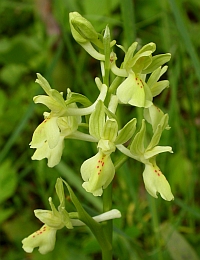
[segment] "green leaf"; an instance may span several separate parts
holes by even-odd
[[[63,181],[67,188],[69,192],[71,200],[76,208],[77,211],[79,216],[79,219],[85,223],[90,229],[98,241],[102,249],[107,250],[112,247],[111,246],[110,242],[107,239],[104,233],[102,226],[91,217],[84,209],[78,199],[69,185],[63,180]]]
[[[1,203],[12,196],[14,194],[17,184],[17,178],[16,173],[14,169],[11,165],[10,161],[5,161],[0,167],[0,203]]]
[[[6,209],[7,208],[1,208],[0,206],[0,224],[1,224],[11,216],[12,216],[15,211],[15,209],[14,208],[10,208]]]

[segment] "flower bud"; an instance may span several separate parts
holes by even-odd
[[[98,39],[98,34],[95,30],[91,23],[83,17],[77,12],[71,12],[69,15],[69,20],[72,34],[75,40],[79,43],[84,43],[88,41],[94,41]]]

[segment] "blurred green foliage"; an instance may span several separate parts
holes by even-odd
[[[69,31],[68,14],[72,11],[77,11],[90,20],[99,33],[109,24],[114,40],[128,47],[133,40],[137,40],[141,46],[152,41],[157,45],[157,53],[171,52],[172,56],[167,76],[170,81],[170,89],[165,90],[154,102],[165,111],[169,113],[171,130],[166,132],[162,139],[162,143],[173,147],[174,155],[164,154],[159,157],[161,168],[171,185],[175,200],[171,203],[149,197],[144,189],[141,174],[144,167],[131,159],[120,168],[114,181],[113,196],[114,206],[122,212],[122,219],[114,221],[115,226],[114,239],[114,259],[128,260],[151,259],[186,259],[197,260],[200,255],[200,203],[199,199],[200,147],[199,133],[200,129],[200,64],[198,54],[200,47],[200,2],[196,0],[165,0],[161,1],[135,0],[104,0],[100,1],[88,0],[81,1],[73,0],[40,1],[36,0],[0,0],[0,224],[0,259],[7,260],[31,259],[36,260],[54,259],[79,260],[101,259],[98,245],[89,230],[83,227],[71,230],[62,230],[58,232],[55,250],[47,255],[40,255],[36,249],[30,256],[21,249],[21,240],[42,225],[34,216],[33,209],[48,208],[48,197],[55,195],[54,186],[57,177],[62,176],[73,188],[85,207],[92,215],[101,212],[101,200],[85,192],[81,187],[80,166],[84,160],[93,155],[96,146],[73,140],[67,140],[62,162],[55,168],[49,169],[44,161],[31,161],[32,151],[29,146],[33,131],[42,120],[43,106],[33,104],[32,98],[41,91],[35,81],[37,71],[46,77],[54,88],[65,93],[68,88],[86,95],[93,101],[98,94],[93,79],[100,74],[99,64],[86,54],[73,39]],[[126,111],[120,111],[123,123],[128,121],[130,112],[128,107]],[[67,208],[72,210],[72,204],[68,200]],[[171,237],[172,230],[176,230]]]

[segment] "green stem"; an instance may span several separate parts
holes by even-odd
[[[108,27],[108,25],[105,30],[104,37],[103,36],[104,53],[105,57],[104,68],[103,83],[107,85],[109,88],[109,84],[110,64],[110,40],[111,42],[110,35],[110,31]],[[113,228],[113,224],[112,219],[108,221],[107,220],[103,226],[103,230],[107,240],[108,242],[109,240],[111,247],[109,248],[102,247],[102,260],[112,260],[112,238]],[[104,190],[103,197],[103,212],[106,212],[112,209],[112,183]],[[107,97],[107,102],[109,103],[110,99],[109,101]]]
[[[121,3],[120,8],[121,6],[121,12],[123,23],[124,35],[124,39],[125,37],[127,47],[131,45],[134,41],[136,37],[135,20],[134,9],[134,5],[132,0],[122,0]]]
[[[156,244],[157,250],[158,248],[157,255],[157,260],[163,260],[162,248],[160,232],[159,227],[160,225],[159,220],[159,216],[157,210],[155,199],[150,196],[148,196],[149,200],[149,204],[152,215],[152,226],[155,233]]]
[[[107,85],[108,87],[109,85],[109,81],[110,65],[110,31],[108,25],[105,30],[104,36],[103,38],[104,52],[105,58],[104,67],[105,71],[104,72],[105,74],[103,76],[103,83]]]
[[[104,190],[103,197],[103,212],[106,212],[112,209],[112,183]],[[113,228],[113,224],[112,220],[108,220],[103,227],[104,231],[104,233],[107,239],[110,243],[112,246],[112,240]],[[109,249],[102,249],[102,259],[105,260],[112,260],[112,247]]]

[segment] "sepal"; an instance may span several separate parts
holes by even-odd
[[[105,123],[105,114],[104,103],[102,101],[98,101],[97,105],[96,105],[95,109],[92,113],[90,117],[89,124],[89,134],[93,136],[99,140],[101,137],[102,136]]]
[[[144,144],[146,131],[146,127],[145,120],[144,121],[143,119],[141,128],[140,130],[135,136],[132,142],[130,147],[130,151],[133,155],[138,156],[142,156],[144,154],[145,150]]]
[[[130,63],[130,65],[133,71],[137,73],[137,72],[139,73],[143,71],[145,69],[151,64],[152,60],[152,54],[156,49],[156,44],[151,42],[142,47],[133,57]]]
[[[168,123],[168,117],[169,116],[165,116],[162,110],[156,106],[154,105],[150,106],[149,108],[145,109],[144,110],[144,117],[146,121],[152,125],[153,132],[155,132],[157,127],[161,122],[162,124],[162,120],[167,120]],[[165,129],[169,130],[170,128],[167,122],[167,126],[165,123],[166,126]],[[162,118],[167,117],[166,119],[164,119]]]
[[[127,142],[133,135],[136,129],[136,124],[137,120],[138,119],[134,118],[128,122],[118,133],[118,135],[115,141],[115,143],[116,145],[121,144],[123,144]]]
[[[107,119],[105,123],[102,135],[102,139],[107,140],[111,141],[109,142],[114,142],[117,136],[118,130],[118,125],[116,120],[114,119]]]
[[[169,118],[168,114],[164,114],[164,115],[157,126],[152,138],[147,148],[147,150],[150,150],[158,144],[160,140],[163,130],[168,126],[168,118]]]
[[[147,84],[149,87],[153,96],[154,97],[160,94],[164,89],[169,87],[169,81],[167,80],[163,80],[158,82],[158,81],[163,74],[167,71],[168,66],[164,66],[163,68],[159,67],[154,71],[152,73],[149,78],[147,82]]]
[[[169,53],[165,53],[167,54],[161,54],[153,56],[152,59],[151,63],[147,68],[143,70],[143,73],[146,74],[150,73],[154,71],[159,67],[166,63],[171,59],[171,54]]]

